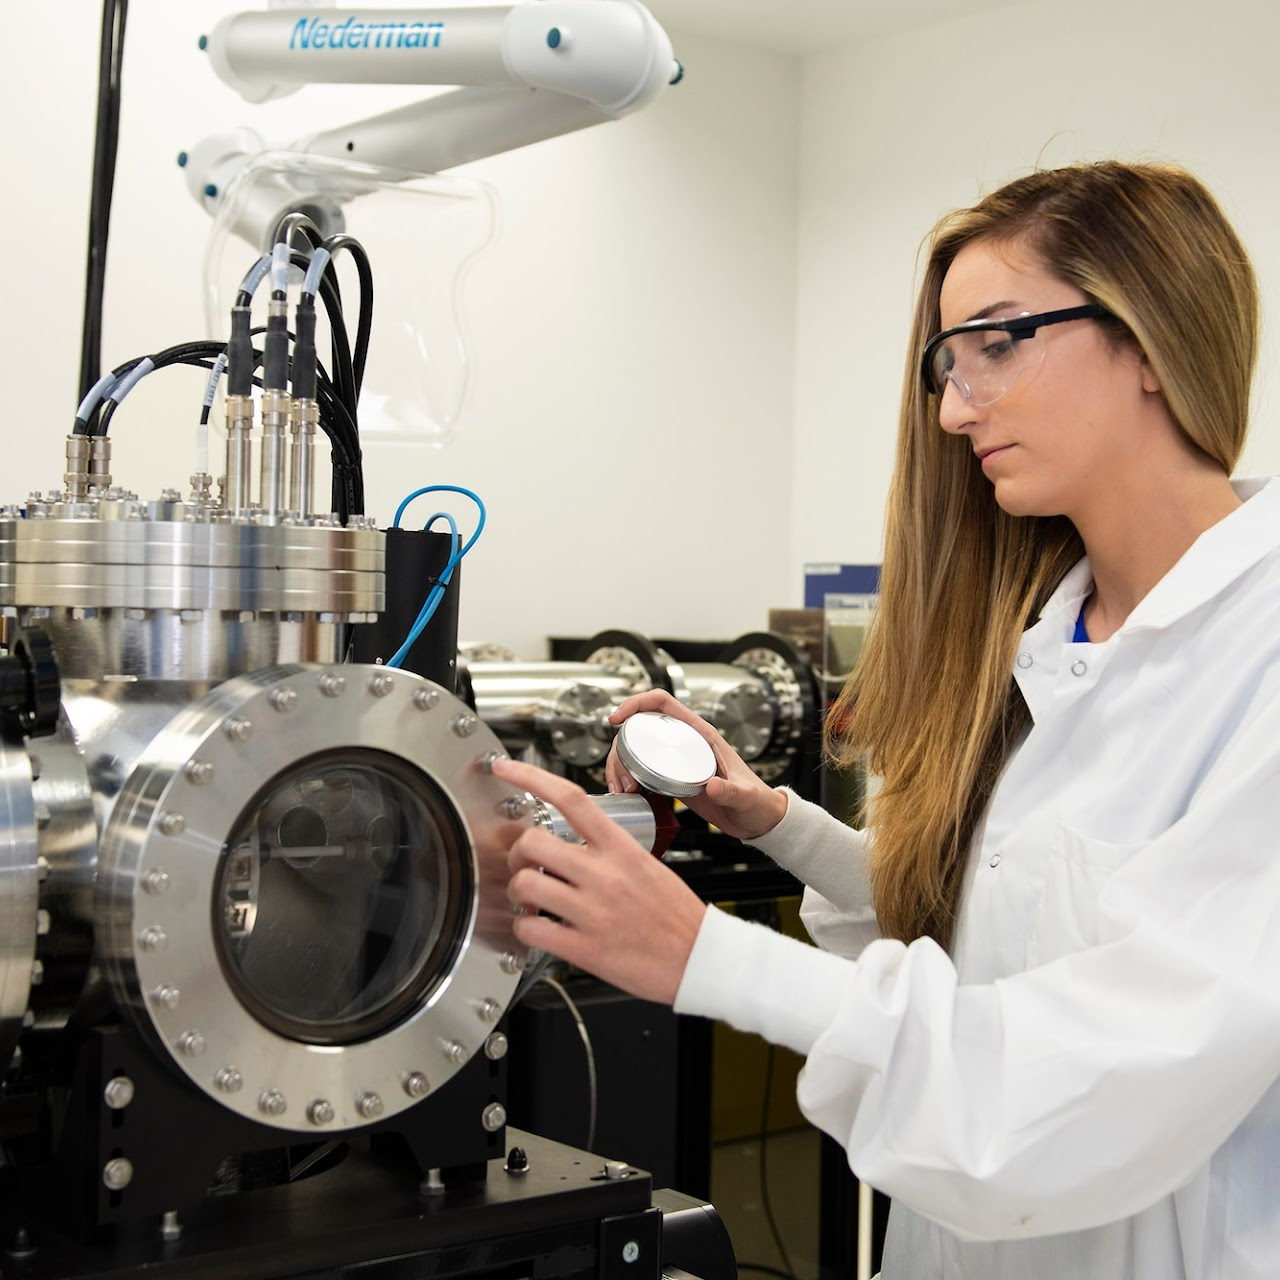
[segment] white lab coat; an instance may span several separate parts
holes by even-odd
[[[810,884],[802,912],[822,952],[710,908],[679,991],[676,1010],[719,1017],[807,1054],[797,1093],[805,1116],[846,1146],[853,1171],[894,1198],[883,1280],[1276,1280],[1280,1275],[1280,531],[1280,480],[1238,486],[1248,502],[1202,536],[1105,644],[1072,644],[1073,625],[1092,578],[1084,561],[1070,573],[1026,634],[1015,671],[1033,723],[1005,770],[973,846],[952,957],[931,942],[877,941],[860,863],[866,838],[793,796],[783,823],[758,844]]]

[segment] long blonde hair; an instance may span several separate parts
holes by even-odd
[[[997,506],[990,485],[975,466],[970,442],[940,430],[938,401],[922,387],[918,363],[926,340],[940,328],[939,295],[948,267],[963,247],[981,239],[1028,248],[1048,273],[1073,285],[1110,312],[1113,341],[1136,343],[1155,371],[1172,419],[1191,442],[1230,474],[1243,447],[1257,343],[1259,296],[1247,254],[1211,194],[1190,174],[1169,166],[1110,162],[1035,172],[944,218],[932,232],[909,345],[877,615],[860,660],[829,716],[828,749],[840,764],[863,763],[884,782],[875,799],[870,876],[882,934],[906,940],[926,935],[949,947],[968,850],[1000,773],[1028,716],[1011,674],[1021,633],[1083,551],[1078,534],[1063,517],[1010,517]]]

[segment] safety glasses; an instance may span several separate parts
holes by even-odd
[[[932,336],[923,351],[921,371],[926,391],[941,398],[948,381],[954,384],[962,397],[978,408],[990,405],[1002,397],[1024,373],[1034,370],[1043,361],[1044,343],[1034,340],[1040,329],[1074,320],[1103,318],[1111,314],[1095,303],[1003,319],[977,319]]]

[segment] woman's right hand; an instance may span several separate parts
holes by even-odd
[[[658,712],[691,725],[711,746],[717,765],[717,775],[708,781],[704,793],[683,801],[698,815],[730,836],[749,841],[766,833],[780,822],[787,809],[787,793],[772,789],[750,769],[714,726],[691,711],[665,690],[653,690],[625,699],[608,719],[616,727],[638,712]],[[608,790],[612,793],[630,793],[639,790],[639,785],[618,759],[616,740],[610,751],[605,768]]]

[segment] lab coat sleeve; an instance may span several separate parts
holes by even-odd
[[[866,871],[868,836],[837,819],[822,808],[802,799],[786,787],[788,798],[787,812],[775,828],[751,843],[804,883],[806,887],[800,910],[801,920],[816,943],[827,950],[853,959],[878,932]]]
[[[949,957],[931,941],[873,941],[855,963],[826,955],[709,910],[676,1000],[678,1011],[719,1017],[808,1054],[797,1093],[805,1116],[844,1145],[857,1175],[968,1240],[1010,1239],[1083,1229],[1135,1214],[1184,1184],[1242,1122],[1280,1073],[1280,691],[1275,673],[1206,776],[1184,816],[1108,875],[1097,898],[1098,943],[991,985],[960,986]]]

